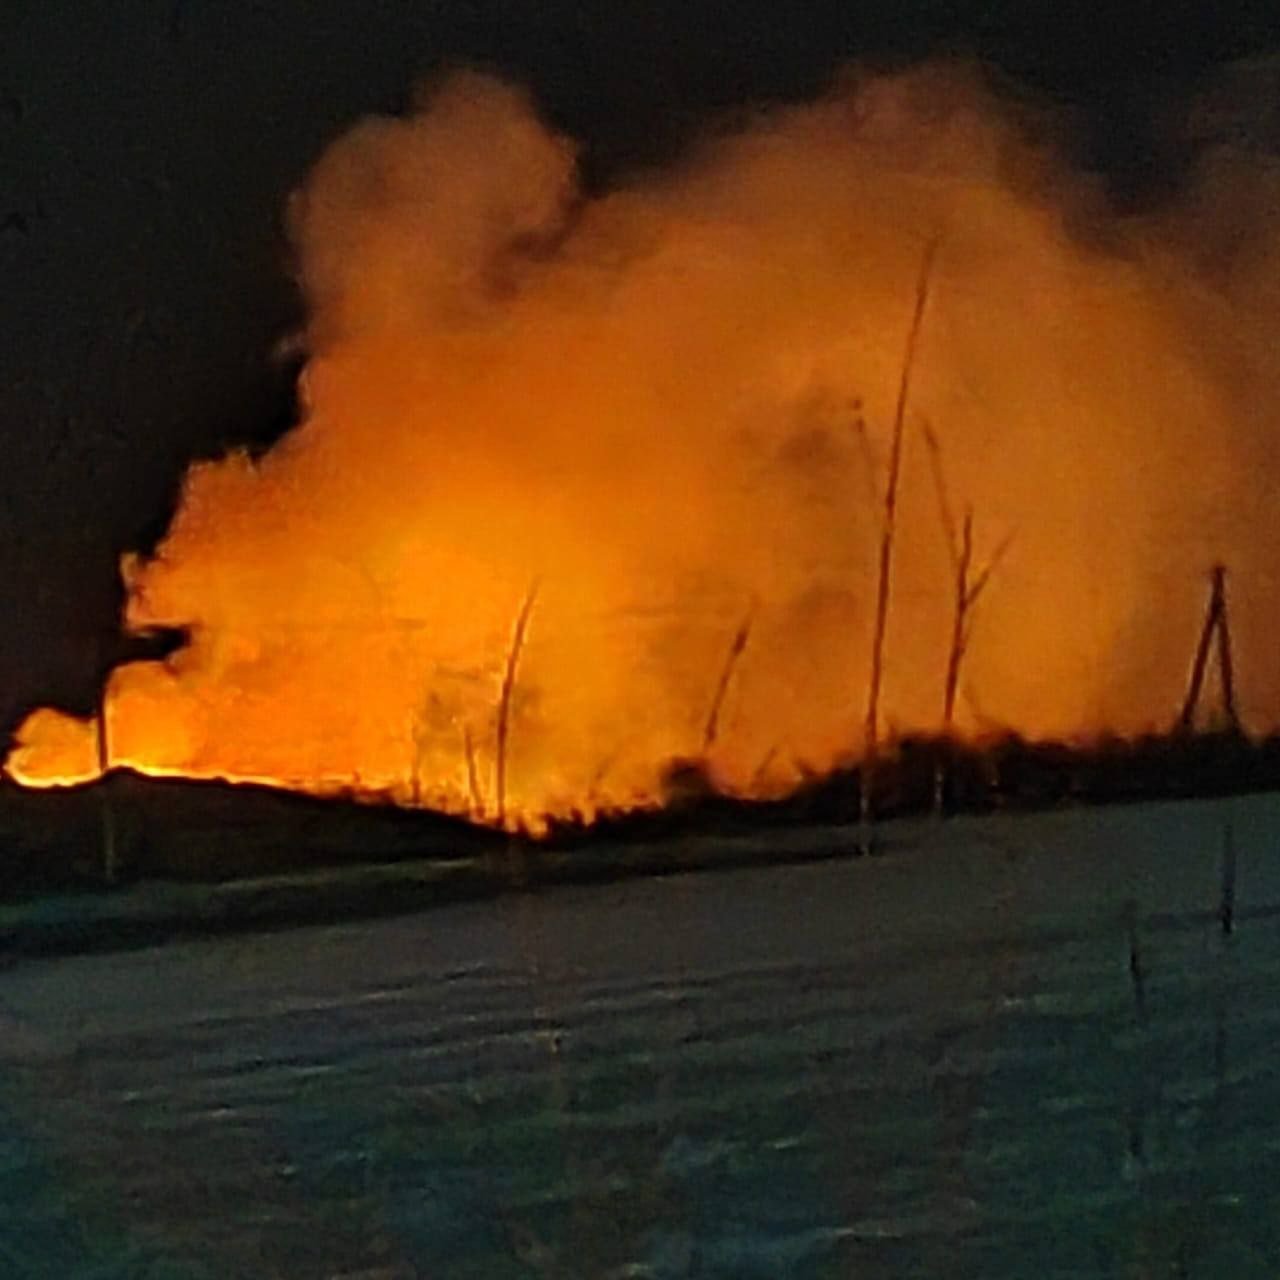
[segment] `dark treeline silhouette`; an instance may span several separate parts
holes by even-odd
[[[1254,740],[1239,731],[1104,739],[1086,747],[1010,736],[971,745],[943,738],[910,738],[886,745],[874,765],[874,790],[864,811],[857,767],[810,778],[779,800],[748,800],[716,790],[702,761],[674,761],[667,773],[664,804],[657,807],[554,821],[538,838],[511,835],[430,811],[401,809],[374,796],[313,797],[256,785],[145,777],[120,769],[94,784],[46,792],[0,785],[0,902],[149,881],[210,885],[253,878],[302,876],[269,900],[284,920],[311,919],[323,901],[325,917],[403,909],[549,884],[777,861],[846,856],[864,847],[850,835],[867,809],[878,821],[937,813],[937,777],[945,778],[941,816],[1119,802],[1219,796],[1280,789],[1280,734]],[[306,880],[311,873],[371,870],[375,864],[412,863],[420,870],[329,886]],[[115,866],[104,868],[103,811],[112,811]],[[896,839],[891,833],[875,847],[891,850]]]
[[[1014,733],[972,744],[941,737],[906,737],[878,756],[869,808],[878,820],[923,815],[937,810],[937,777],[943,776],[942,814],[1032,810],[1070,805],[1221,796],[1280,789],[1280,733],[1256,740],[1237,730],[1219,732],[1155,734],[1134,738],[1107,737],[1088,745],[1028,740]],[[555,823],[543,842],[555,846],[580,846],[607,838],[642,839],[692,832],[734,832],[775,825],[854,822],[863,811],[861,775],[857,766],[810,778],[781,800],[749,801],[718,791],[700,761],[675,761],[667,775],[667,804],[661,809],[606,815],[590,823],[571,820]]]
[[[29,790],[10,784],[0,785],[0,901],[47,892],[99,888],[107,878],[103,862],[103,809],[109,803],[118,847],[114,880],[123,885],[148,880],[210,884],[243,878],[273,876],[379,862],[476,856],[506,843],[501,834],[433,811],[405,809],[346,796],[320,798],[260,785],[146,776],[116,768],[102,781],[63,789]]]

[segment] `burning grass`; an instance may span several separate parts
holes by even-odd
[[[441,815],[363,799],[308,797],[256,786],[154,779],[119,770],[100,783],[54,792],[0,791],[0,813],[6,856],[0,867],[0,901],[20,902],[104,887],[101,825],[104,803],[113,811],[118,906],[20,909],[5,926],[10,951],[43,953],[136,945],[174,936],[276,927],[386,914],[559,884],[606,882],[637,876],[855,856],[865,850],[857,769],[816,777],[783,799],[753,800],[719,792],[700,763],[672,765],[662,806],[555,821],[535,837],[513,835]],[[1106,741],[1088,749],[1008,738],[979,747],[936,739],[899,742],[876,762],[873,810],[885,820],[932,811],[939,767],[946,767],[948,812],[988,812],[1280,789],[1280,737],[1254,742],[1237,733]],[[891,852],[899,840],[892,822],[877,840],[877,851]]]

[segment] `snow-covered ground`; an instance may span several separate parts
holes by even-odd
[[[463,905],[410,917],[16,965],[0,974],[0,1277],[32,1277],[608,1277],[1241,1277],[1280,1276],[1280,797],[899,825],[893,854],[880,858],[649,880]],[[1225,944],[1215,920],[1226,826],[1239,857],[1236,931]],[[1130,936],[1136,937],[1142,1000],[1131,972]]]

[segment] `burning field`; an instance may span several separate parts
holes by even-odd
[[[1280,723],[1280,665],[1270,659],[1280,566],[1273,441],[1280,390],[1274,333],[1280,274],[1276,167],[1229,141],[1203,147],[1178,199],[1149,212],[1115,212],[1098,182],[1068,165],[1054,114],[999,99],[969,71],[936,68],[894,78],[849,77],[822,100],[728,123],[674,165],[596,190],[582,182],[573,140],[555,134],[518,88],[468,72],[434,83],[407,116],[364,120],[328,148],[287,210],[298,277],[308,305],[298,426],[261,457],[239,452],[191,467],[174,521],[153,555],[125,559],[126,631],[180,626],[190,641],[168,658],[116,667],[102,695],[103,726],[43,707],[21,725],[6,771],[32,787],[84,781],[110,763],[153,774],[260,781],[317,793],[352,790],[511,826],[659,801],[673,760],[695,760],[729,794],[774,797],[854,759],[868,746],[867,705],[879,615],[885,619],[879,731],[888,736],[943,728],[959,563],[985,588],[967,615],[951,728],[969,737],[998,730],[1082,740],[1167,726],[1182,694],[1211,562],[1231,565],[1241,713],[1250,728]]]

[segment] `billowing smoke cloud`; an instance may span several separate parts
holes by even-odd
[[[549,131],[523,93],[487,77],[461,73],[434,86],[409,118],[364,120],[329,149],[288,211],[310,315],[301,425],[259,461],[240,455],[191,468],[179,513],[154,559],[127,564],[127,625],[185,624],[193,640],[174,660],[121,667],[109,686],[112,758],[150,770],[272,779],[315,789],[354,785],[493,815],[500,697],[521,602],[537,591],[511,685],[507,771],[510,810],[524,815],[654,798],[667,761],[704,752],[723,786],[769,792],[856,754],[861,744],[884,470],[917,278],[927,245],[937,246],[909,401],[883,708],[892,731],[937,728],[950,625],[951,571],[925,429],[932,431],[952,509],[974,511],[976,565],[1012,538],[980,604],[956,713],[959,728],[1073,736],[1167,725],[1181,695],[1212,561],[1229,564],[1243,712],[1259,728],[1280,714],[1280,667],[1269,652],[1277,613],[1276,433],[1280,378],[1274,335],[1280,291],[1277,169],[1261,152],[1209,146],[1183,203],[1142,219],[1112,217],[1097,182],[1060,164],[1045,125],[997,104],[969,73],[946,68],[846,83],[820,103],[778,111],[706,140],[679,164],[587,197],[578,184],[573,143]],[[9,769],[32,782],[91,772],[90,729],[47,710],[28,721]],[[714,734],[708,720],[728,669]]]

